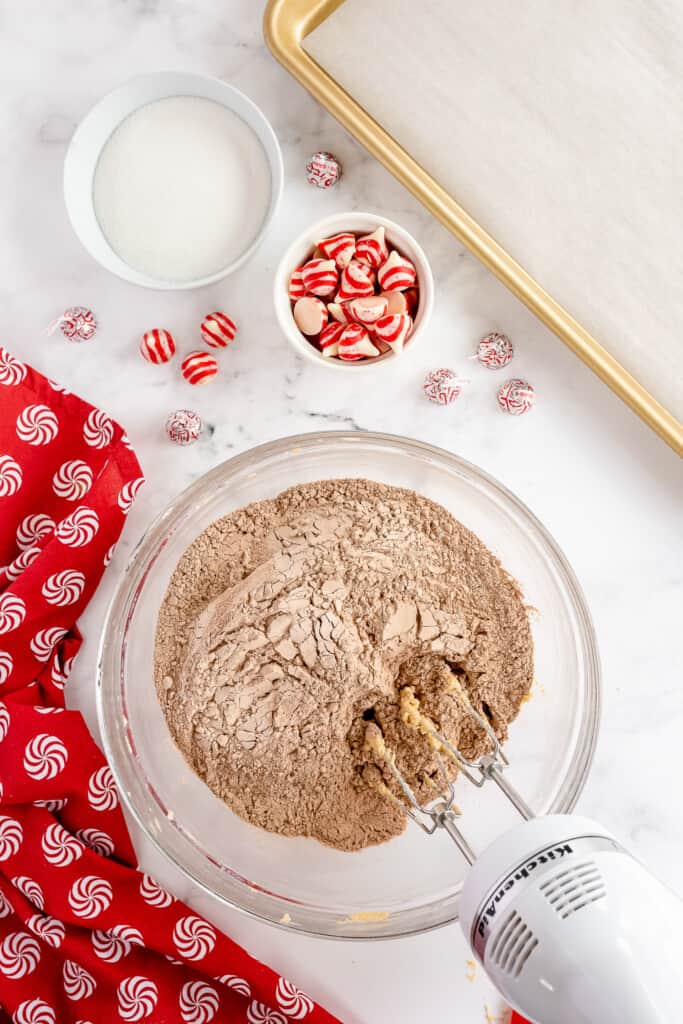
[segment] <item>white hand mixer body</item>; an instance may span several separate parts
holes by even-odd
[[[465,881],[459,917],[467,941],[507,1003],[534,1024],[668,1024],[680,1018],[683,1001],[683,904],[673,892],[660,883],[602,827],[578,816],[559,815],[525,821],[494,841],[475,861]]]
[[[444,795],[428,807],[422,807],[395,763],[395,755],[382,744],[370,743],[397,782],[403,801],[385,790],[428,835],[443,827],[472,866],[464,883],[459,916],[467,942],[506,1001],[534,1024],[670,1024],[680,1018],[683,1007],[683,903],[597,823],[569,815],[536,816],[502,773],[508,764],[490,722],[476,710],[462,692],[463,705],[489,737],[491,752],[471,761],[424,716],[417,725],[431,743],[444,781]],[[479,788],[494,781],[525,820],[498,838],[477,857],[460,830],[454,807],[454,788],[444,763],[447,756],[456,761],[465,777]]]

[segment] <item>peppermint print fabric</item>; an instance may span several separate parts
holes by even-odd
[[[112,774],[79,712],[65,709],[64,688],[82,639],[75,625],[101,578],[144,477],[121,428],[105,415],[0,349],[0,1004],[14,1024],[102,1024],[112,1022],[208,1024],[213,1021],[247,1024],[334,1024],[335,1019],[290,983],[260,963],[147,876],[138,872]]]

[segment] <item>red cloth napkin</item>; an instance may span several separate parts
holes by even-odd
[[[16,1024],[100,1024],[122,1022],[290,1024],[291,1020],[331,1024],[337,1020],[159,886],[151,877],[139,873],[111,772],[79,712],[64,708],[64,686],[82,640],[75,624],[97,586],[144,477],[122,429],[108,417],[0,349],[0,775],[0,1002]]]

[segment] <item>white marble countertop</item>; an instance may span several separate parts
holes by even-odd
[[[682,481],[680,461],[644,425],[352,141],[272,59],[261,41],[261,5],[251,0],[156,0],[71,2],[3,4],[0,202],[0,338],[12,352],[102,407],[127,427],[148,478],[107,575],[81,623],[86,640],[69,686],[69,702],[82,708],[94,729],[94,671],[102,614],[133,545],[148,523],[180,489],[215,464],[259,442],[298,432],[339,428],[372,429],[410,435],[456,452],[498,477],[532,508],[563,547],[585,590],[596,623],[604,667],[604,718],[595,764],[579,807],[614,829],[657,873],[676,886],[683,848],[683,816],[668,792],[679,771],[679,729],[683,727],[680,650]],[[248,93],[271,119],[283,148],[286,170],[284,201],[266,241],[251,262],[231,279],[202,291],[170,294],[141,290],[109,276],[81,248],[68,225],[61,194],[62,159],[74,126],[97,98],[132,75],[156,69],[192,70],[223,77]],[[434,267],[437,291],[434,318],[420,350],[370,386],[325,372],[296,358],[276,327],[269,294],[273,270],[285,244],[310,221],[342,209],[373,209],[401,222],[420,239]],[[466,949],[456,925],[415,939],[366,944],[336,943],[289,935],[220,907],[188,884],[137,837],[143,864],[257,955],[290,976],[349,1024],[409,1024],[418,1020],[478,1022],[502,1009],[480,972],[474,983],[466,980]],[[178,337],[188,339],[207,310],[227,308],[240,324],[240,339],[223,357],[223,382],[191,393],[175,370],[144,365],[134,350],[142,329],[171,325]],[[518,347],[514,370],[534,381],[539,399],[534,413],[515,421],[496,410],[494,377],[467,358],[480,334],[495,327],[509,333]],[[424,371],[441,364],[459,369],[473,382],[456,404],[446,409],[428,405],[419,390]],[[93,307],[101,325],[94,341],[78,347],[45,327],[71,303]],[[162,425],[169,410],[186,405],[197,409],[210,427],[202,442],[180,450],[166,441]],[[318,148],[331,149],[343,160],[345,175],[338,188],[325,194],[306,185],[302,164]]]

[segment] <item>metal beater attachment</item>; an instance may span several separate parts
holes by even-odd
[[[387,766],[405,798],[405,802],[397,798],[385,784],[379,784],[380,793],[407,813],[422,830],[431,835],[439,828],[443,828],[454,841],[470,864],[474,862],[476,855],[458,827],[457,822],[460,812],[455,802],[454,782],[449,778],[445,761],[446,757],[456,762],[463,775],[479,789],[491,779],[526,821],[533,818],[533,812],[519,794],[504,777],[503,772],[509,763],[502,750],[498,738],[489,721],[474,708],[463,688],[457,684],[452,690],[466,711],[484,731],[491,744],[491,750],[474,760],[467,758],[454,743],[441,733],[430,718],[423,714],[411,687],[405,687],[400,691],[401,717],[405,724],[423,734],[432,747],[442,781],[442,787],[430,781],[439,794],[434,803],[424,806],[420,804],[412,788],[396,765],[396,753],[385,745],[383,734],[376,724],[370,722],[366,731],[365,750]]]

